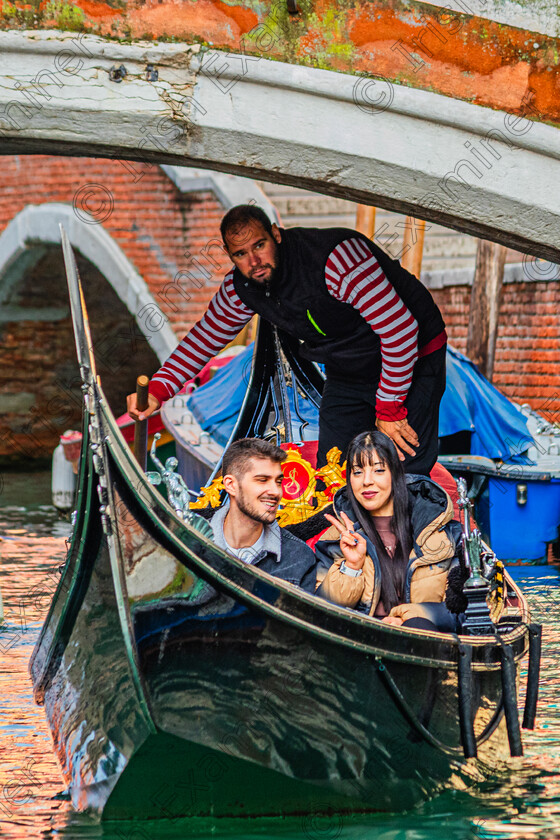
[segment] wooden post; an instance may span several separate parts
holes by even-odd
[[[148,422],[146,418],[144,421],[135,421],[134,440],[133,448],[135,457],[144,472],[146,471],[147,463]],[[137,385],[136,389],[138,410],[142,411],[148,408],[148,393],[149,377],[142,375],[137,377]]]
[[[423,254],[424,240],[426,222],[423,220],[419,220],[407,215],[405,226],[405,230],[403,238],[403,256],[401,260],[401,265],[408,271],[417,277],[420,277]]]
[[[502,285],[507,247],[502,245],[484,240],[479,240],[477,250],[476,267],[471,296],[466,354],[478,367],[480,371],[491,381],[493,374]]]
[[[357,204],[356,215],[355,228],[361,233],[373,240],[375,233],[375,220],[376,208],[368,205]]]

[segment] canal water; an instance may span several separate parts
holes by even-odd
[[[183,820],[99,825],[86,816],[74,814],[64,793],[64,785],[41,708],[35,705],[26,667],[65,558],[70,528],[50,504],[49,474],[4,474],[0,476],[0,589],[4,600],[5,622],[0,628],[0,837],[6,840],[29,838],[59,838],[63,840],[88,840],[102,837],[111,840],[170,840],[174,838],[225,836],[229,838],[286,838],[292,840],[497,840],[516,838],[560,839],[560,575],[553,567],[517,568],[513,570],[526,589],[535,619],[544,625],[543,677],[536,731],[524,734],[525,756],[507,778],[486,782],[483,786],[441,794],[411,812],[352,818],[338,816],[281,820],[231,821],[217,825]]]

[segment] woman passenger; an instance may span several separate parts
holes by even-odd
[[[334,603],[360,611],[390,624],[425,629],[457,632],[457,618],[444,605],[449,568],[456,560],[461,532],[460,524],[453,520],[453,504],[445,490],[425,476],[406,475],[393,442],[380,431],[361,433],[350,442],[347,458],[347,485],[337,492],[333,503],[337,517],[326,515],[332,526],[316,545],[319,580],[322,566],[324,577],[316,594]]]

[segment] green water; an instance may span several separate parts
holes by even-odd
[[[100,825],[86,817],[75,814],[62,794],[64,785],[41,708],[34,703],[26,666],[58,578],[58,568],[64,560],[70,527],[50,505],[49,474],[0,475],[0,585],[5,607],[5,623],[0,630],[0,837],[10,840],[33,838],[140,840],[222,836],[230,838],[289,838],[293,840],[468,840],[495,838],[560,838],[560,682],[560,574],[552,567],[527,567],[513,570],[527,592],[535,620],[544,624],[543,671],[536,731],[524,734],[525,755],[506,777],[480,787],[444,793],[411,812],[359,817],[301,817],[288,820],[204,821],[181,820]]]

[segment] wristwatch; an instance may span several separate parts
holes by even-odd
[[[359,569],[354,569],[347,567],[344,560],[343,560],[339,568],[340,572],[349,576],[353,577],[357,577],[361,575],[363,571],[362,567]]]

